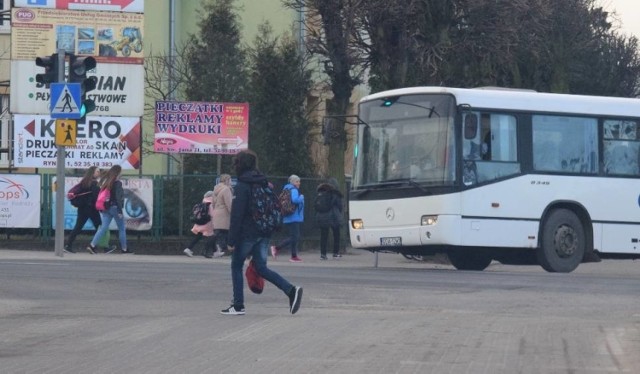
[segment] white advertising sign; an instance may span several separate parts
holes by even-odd
[[[120,12],[129,12],[144,13],[144,0],[15,0],[15,7],[32,7],[51,8],[77,10],[117,11]]]
[[[40,175],[0,174],[0,227],[7,228],[36,228],[40,227],[41,190],[41,179]]]
[[[88,117],[85,124],[77,124],[77,145],[64,147],[66,168],[84,168],[95,166],[106,169],[114,165],[121,165],[123,169],[136,169],[140,168],[141,152],[141,127],[139,118],[121,117]],[[57,160],[57,147],[55,143],[55,120],[47,116],[15,115],[13,137],[14,144],[13,153],[14,167],[56,168]]]
[[[152,226],[153,208],[153,180],[149,178],[127,178],[121,180],[123,184],[124,194],[124,201],[123,214],[127,230],[140,231],[150,230]],[[77,208],[73,207],[67,199],[65,199],[64,206],[64,230],[72,230],[75,225],[77,217]],[[81,181],[81,177],[65,177],[65,196],[71,188]],[[54,228],[56,224],[55,216],[56,208],[56,193],[54,189],[51,193],[52,208],[51,211],[52,224]],[[93,225],[89,219],[83,229],[95,232]],[[109,226],[111,230],[117,230],[117,226],[113,220]],[[54,185],[56,180],[54,176]],[[117,242],[117,235],[115,239]]]
[[[89,72],[87,76],[94,76],[98,77],[97,88],[87,94],[87,98],[95,100],[96,110],[90,115],[103,116],[113,116],[140,117],[144,115],[144,66],[132,64],[102,64],[98,63],[95,69]],[[48,114],[50,110],[50,89],[35,81],[35,74],[44,72],[44,68],[36,66],[34,61],[18,60],[11,60],[11,83],[11,92],[10,111],[15,114]]]
[[[136,13],[87,11],[80,11],[36,8],[12,8],[11,17],[12,30],[10,51],[12,60],[27,60],[34,61],[36,57],[50,55],[62,49],[67,53],[86,56],[93,56],[98,63],[144,64],[144,58],[144,15]]]

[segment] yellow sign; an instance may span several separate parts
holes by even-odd
[[[64,119],[57,119],[55,129],[55,142],[56,146],[76,146],[77,129],[76,120]]]

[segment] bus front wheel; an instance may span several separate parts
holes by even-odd
[[[447,254],[450,262],[457,270],[464,270],[481,271],[487,268],[492,261],[492,256],[481,250],[474,249],[466,250],[450,249]]]
[[[545,221],[542,233],[541,243],[536,252],[536,256],[540,265],[548,272],[559,272],[568,273],[576,269],[582,260],[584,256],[586,245],[585,231],[581,222],[574,212],[566,209],[557,209],[550,213],[549,217]]]

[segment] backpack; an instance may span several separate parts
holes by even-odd
[[[332,207],[332,197],[330,192],[326,191],[321,191],[316,195],[314,203],[314,207],[316,212],[321,213],[325,213],[330,211]]]
[[[91,195],[91,190],[83,192],[79,192],[83,189],[79,183],[72,187],[67,194],[67,197],[70,202],[72,206],[77,208],[86,206],[89,202],[88,200],[90,193]]]
[[[291,190],[286,188],[283,189],[278,198],[281,207],[281,211],[283,216],[287,216],[295,212],[297,207],[292,201]]]
[[[274,231],[275,231],[281,227],[283,214],[281,210],[281,207],[278,196],[274,193],[270,185],[252,184],[251,187],[250,213],[252,218],[256,225],[259,232],[265,235],[269,235]]]
[[[109,207],[110,199],[110,189],[105,188],[101,188],[98,194],[98,196],[95,205],[96,209],[99,211],[105,211]]]
[[[190,219],[192,223],[199,225],[203,225],[211,221],[211,218],[209,214],[209,209],[210,203],[205,202],[201,202],[194,205],[192,209],[192,213]]]

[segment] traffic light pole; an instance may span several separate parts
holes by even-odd
[[[65,147],[58,145],[57,150],[56,175],[56,208],[55,215],[56,219],[55,232],[55,238],[54,247],[56,256],[63,257],[64,249],[64,228],[65,224],[64,220],[65,184]],[[65,49],[57,49],[58,67],[58,82],[65,82]]]

